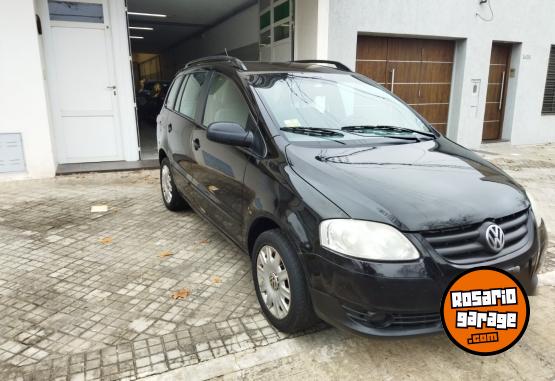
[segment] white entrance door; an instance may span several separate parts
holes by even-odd
[[[50,19],[50,54],[52,81],[50,81],[52,100],[55,118],[55,132],[58,163],[73,163],[123,160],[122,140],[117,111],[117,90],[115,83],[108,10],[106,0],[83,0],[63,1],[47,0]]]

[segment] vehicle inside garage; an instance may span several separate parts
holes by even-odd
[[[292,0],[226,0],[192,0],[185,2],[177,2],[169,0],[152,1],[146,0],[128,0],[128,28],[132,57],[138,129],[142,160],[157,158],[156,141],[156,117],[161,107],[167,90],[175,73],[190,60],[211,55],[227,54],[246,61],[271,60],[291,60],[291,46],[293,9]]]

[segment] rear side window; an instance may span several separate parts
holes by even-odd
[[[179,89],[184,77],[185,76],[178,76],[174,81],[172,85],[166,101],[166,107],[173,110]]]
[[[207,77],[207,72],[197,72],[188,75],[185,84],[182,88],[178,109],[178,112],[189,117],[193,119],[195,118],[196,111],[201,90],[204,83]]]
[[[214,122],[232,122],[237,123],[246,129],[249,116],[249,110],[247,102],[233,81],[220,74],[215,74],[211,84],[204,115],[203,124],[207,126]]]

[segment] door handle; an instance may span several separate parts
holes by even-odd
[[[173,128],[171,123],[169,124],[168,125],[168,132],[170,132],[170,134]]]
[[[505,79],[506,73],[507,72],[503,71],[502,76],[501,89],[499,101],[499,110],[503,109],[502,108],[503,99],[503,95],[505,84]]]
[[[195,150],[198,150],[200,147],[200,142],[198,138],[197,138],[193,140],[193,146]]]
[[[391,93],[394,93],[395,77],[395,69],[394,67],[391,71]]]
[[[107,89],[115,90],[117,87],[114,85],[110,86],[106,86]]]

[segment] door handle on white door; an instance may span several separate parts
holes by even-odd
[[[105,87],[108,89],[115,90],[117,87],[114,85],[110,86]]]

